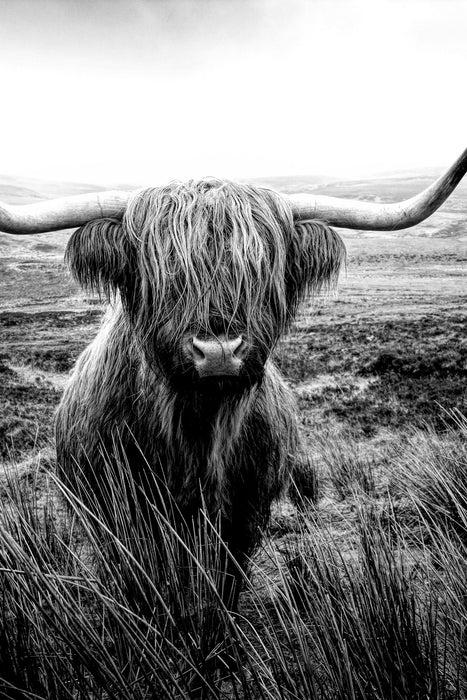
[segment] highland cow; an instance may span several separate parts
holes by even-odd
[[[130,201],[122,222],[108,219],[94,221],[72,233],[65,255],[75,279],[87,290],[105,292],[111,305],[99,334],[79,358],[58,410],[56,425],[58,461],[61,473],[84,499],[89,488],[95,493],[104,472],[104,461],[129,458],[136,481],[143,486],[148,468],[155,471],[167,486],[185,523],[195,519],[202,503],[211,517],[221,516],[221,535],[239,566],[243,567],[258,541],[260,533],[268,520],[271,504],[284,487],[300,448],[294,398],[271,360],[272,351],[293,320],[301,298],[335,282],[345,252],[340,237],[326,225],[318,222],[294,223],[290,205],[278,195],[267,190],[216,180],[207,180],[142,191]]]

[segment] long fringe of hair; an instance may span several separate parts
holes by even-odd
[[[123,225],[139,245],[140,255],[142,327],[152,335],[151,318],[144,318],[144,309],[148,310],[158,326],[175,342],[179,333],[189,329],[196,333],[216,334],[223,332],[246,333],[253,342],[270,348],[286,324],[287,313],[284,275],[287,233],[293,226],[290,212],[281,199],[268,192],[235,183],[207,180],[142,191],[129,203]]]

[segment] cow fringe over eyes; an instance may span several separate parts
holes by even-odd
[[[141,309],[150,309],[154,324],[165,329],[166,340],[177,343],[179,333],[188,329],[197,334],[244,333],[255,343],[270,347],[286,324],[287,313],[284,277],[287,232],[293,227],[291,211],[282,200],[271,193],[235,183],[207,180],[143,191],[129,203],[123,225],[139,244],[139,269],[141,277]],[[142,331],[152,335],[156,329],[151,326],[151,319],[142,317]]]

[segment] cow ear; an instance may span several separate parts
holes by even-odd
[[[294,227],[293,238],[287,254],[287,262],[286,283],[290,296],[299,298],[306,293],[317,293],[324,288],[330,288],[336,284],[340,270],[346,255],[345,246],[340,236],[330,227],[322,222],[310,220],[296,223]]]
[[[96,292],[109,298],[119,289],[124,291],[131,273],[133,254],[133,246],[120,221],[113,219],[99,219],[88,223],[75,231],[70,237],[65,253],[65,261],[69,267],[73,276],[86,291]]]

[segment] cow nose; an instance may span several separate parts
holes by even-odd
[[[238,375],[244,359],[247,353],[247,346],[241,337],[230,339],[222,337],[214,337],[205,339],[201,339],[195,336],[192,342],[192,349],[194,366],[200,377],[224,376],[228,375],[233,376]]]

